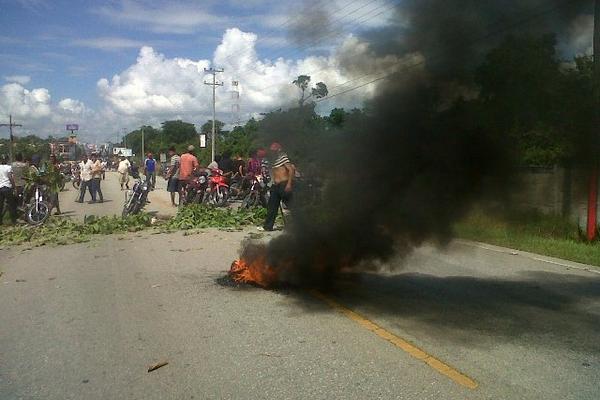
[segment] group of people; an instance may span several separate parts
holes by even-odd
[[[232,159],[230,153],[224,152],[205,167],[209,170],[219,169],[227,178],[241,177],[243,187],[258,175],[262,175],[270,187],[270,195],[267,207],[267,216],[263,225],[258,229],[272,231],[282,201],[287,204],[291,201],[296,169],[279,143],[272,143],[267,152],[264,148],[255,149],[246,162],[240,154]],[[8,165],[4,157],[0,168],[0,216],[6,203],[12,221],[16,221],[16,199],[23,191],[25,184],[25,168],[38,168],[39,160],[33,160],[29,163],[23,162],[22,156],[18,154],[14,163]],[[170,158],[168,173],[164,176],[168,180],[167,187],[173,206],[177,206],[176,197],[180,200],[187,184],[195,172],[205,169],[200,164],[195,154],[195,146],[189,145],[184,153],[179,155],[174,147],[170,147],[168,151]],[[84,155],[78,165],[81,179],[79,195],[76,202],[83,203],[86,192],[90,193],[91,198],[90,203],[104,203],[104,198],[101,187],[107,165],[95,152],[88,155]],[[125,157],[121,157],[117,167],[121,189],[129,189],[129,177],[139,178],[139,169],[135,162],[131,162]],[[155,189],[157,164],[152,154],[148,153],[143,165],[143,172],[150,188]],[[53,205],[59,214],[58,192],[51,197]]]
[[[256,175],[262,175],[266,181],[270,181],[270,195],[267,207],[267,216],[263,225],[258,229],[268,231],[272,231],[282,201],[288,205],[291,201],[296,169],[279,143],[272,143],[269,149],[269,158],[266,149],[260,148],[252,152],[250,159],[246,163],[239,153],[233,160],[230,153],[224,152],[222,156],[217,155],[213,161],[205,167],[209,170],[220,169],[225,177],[232,178],[238,174],[242,179],[242,187]],[[203,169],[195,155],[195,149],[194,145],[189,145],[185,153],[178,155],[174,147],[169,148],[170,163],[168,172],[165,177],[168,181],[167,189],[170,193],[172,206],[178,206],[175,200],[177,193],[180,200],[185,187],[195,171]]]
[[[89,191],[91,198],[90,203],[103,203],[104,199],[101,187],[101,181],[104,179],[105,175],[106,162],[102,161],[98,156],[98,153],[93,152],[89,157],[87,154],[82,156],[82,158],[79,164],[80,178],[81,178],[79,198],[75,201],[83,204],[86,191]]]

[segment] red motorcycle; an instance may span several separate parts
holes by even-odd
[[[192,176],[184,187],[180,203],[180,205],[193,204],[199,204],[205,201],[205,196],[207,192],[208,186],[208,180],[207,173],[202,171],[196,173]]]
[[[212,169],[211,174],[208,180],[208,190],[207,203],[213,205],[221,207],[221,206],[225,206],[229,197],[229,185],[227,184],[226,177],[223,176],[223,171],[219,169]]]

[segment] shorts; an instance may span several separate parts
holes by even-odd
[[[178,192],[179,190],[179,180],[176,178],[171,177],[171,178],[168,179],[167,186],[167,191],[170,192]]]

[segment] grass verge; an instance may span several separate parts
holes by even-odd
[[[461,238],[507,247],[592,265],[600,266],[600,242],[589,243],[583,240],[577,225],[561,217],[544,215],[536,213],[516,213],[499,216],[479,210],[473,212],[455,226],[456,235]]]

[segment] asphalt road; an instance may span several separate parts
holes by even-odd
[[[391,272],[348,275],[340,282],[338,292],[326,296],[365,317],[359,323],[303,290],[267,291],[255,288],[235,288],[218,284],[236,254],[240,241],[248,233],[208,230],[196,235],[146,233],[105,237],[89,243],[50,248],[0,250],[0,386],[0,399],[436,399],[599,399],[600,395],[600,277],[597,270],[586,271],[584,266],[463,242],[456,242],[443,251],[425,246]],[[466,388],[400,348],[381,337],[390,334],[400,337],[477,382],[476,389]],[[163,361],[170,363],[154,372],[146,372],[149,365]],[[366,318],[382,328],[377,335],[368,329]]]
[[[76,203],[75,201],[79,195],[79,190],[74,188],[70,182],[66,185],[65,189],[59,195],[61,210],[65,218],[69,217],[82,221],[86,215],[104,216],[121,215],[125,198],[125,191],[120,190],[119,176],[117,172],[112,171],[106,173],[105,179],[101,183],[101,187],[104,197],[104,203],[88,204],[92,197],[87,191],[85,195],[84,203]],[[152,202],[145,207],[146,212],[167,216],[173,216],[176,212],[176,208],[171,205],[169,193],[166,190],[166,181],[161,177],[157,175],[156,182],[156,189],[150,192],[148,199]],[[133,187],[134,180],[130,177],[130,187]]]

